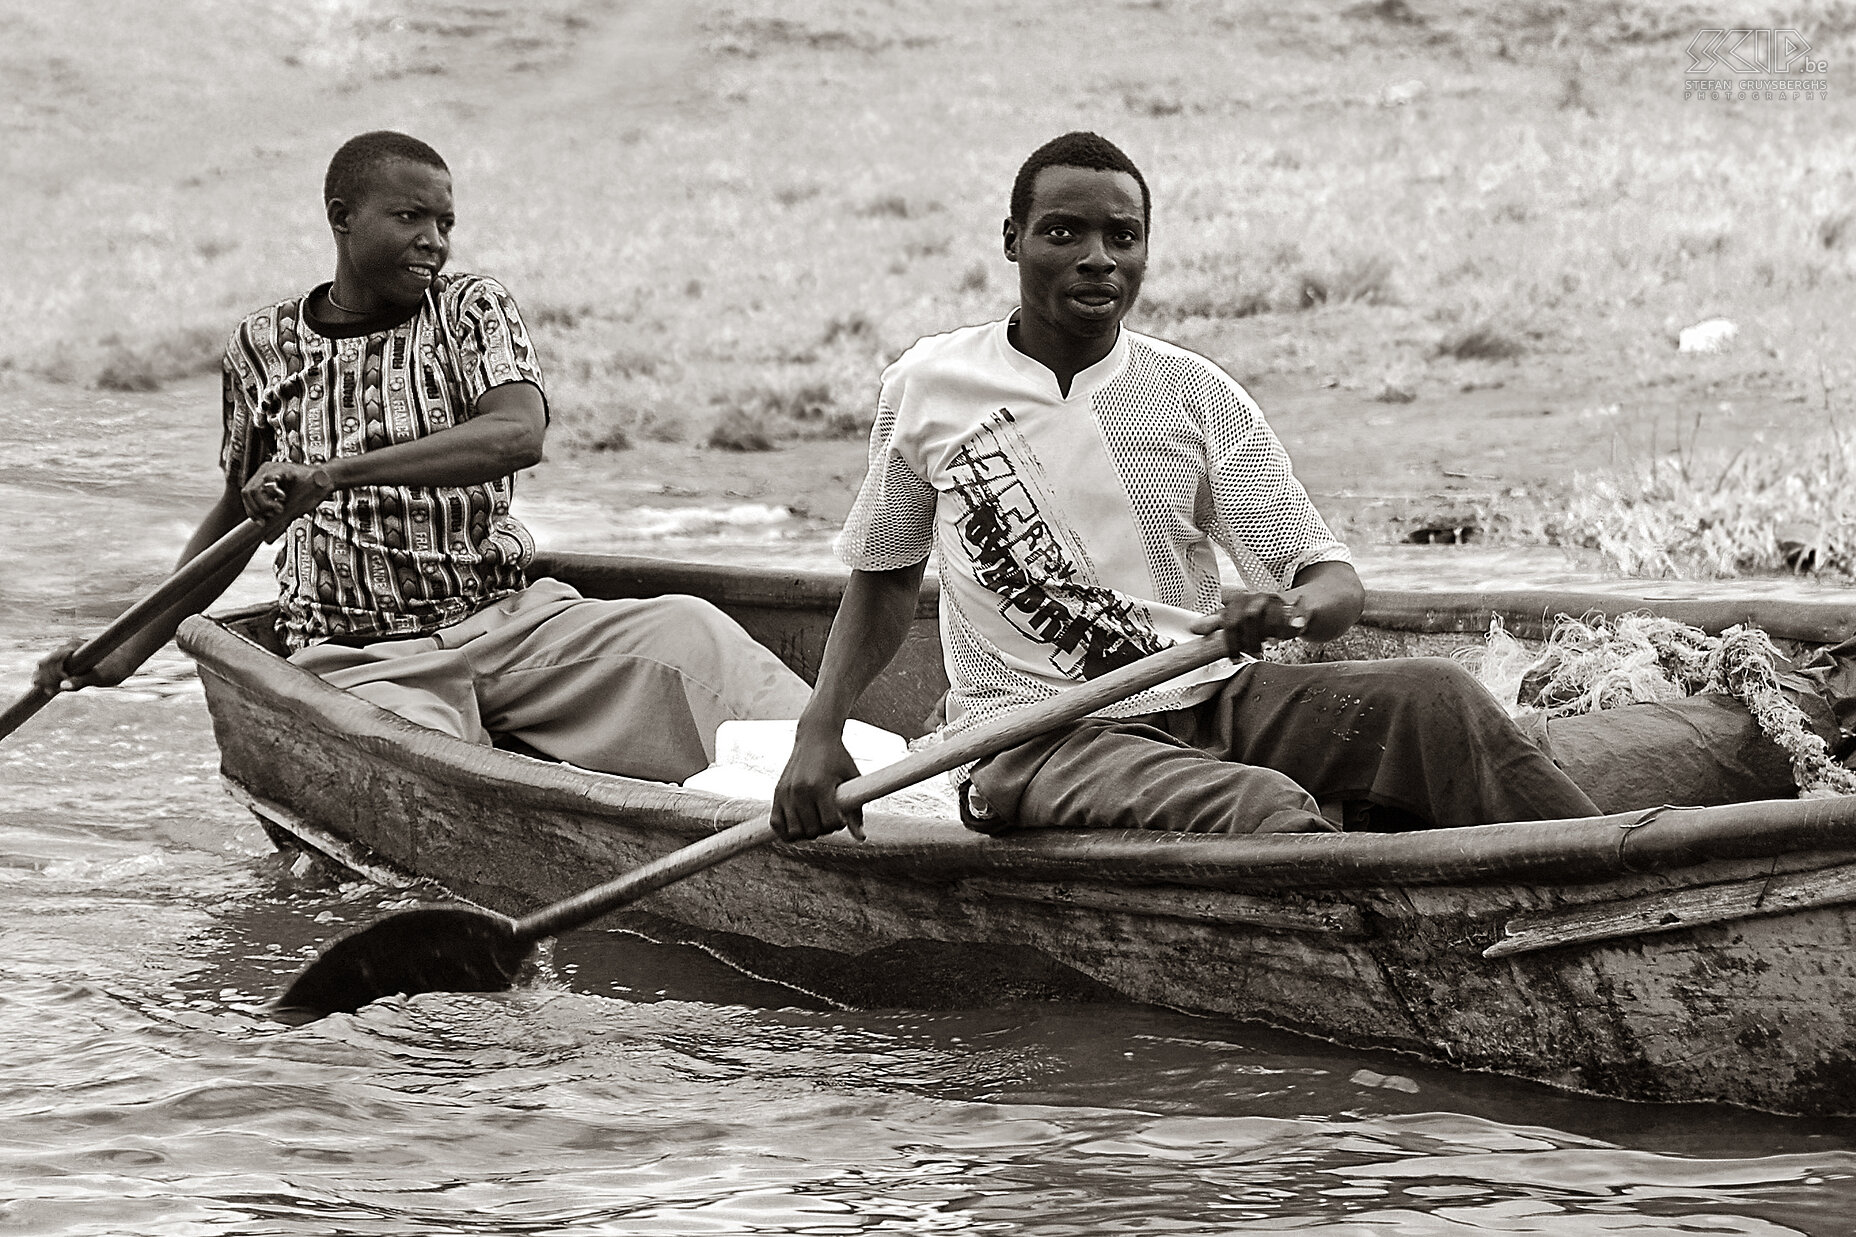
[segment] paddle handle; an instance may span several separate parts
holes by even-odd
[[[1015,710],[950,737],[869,774],[844,782],[837,792],[840,808],[859,806],[949,770],[1010,749],[1031,738],[1229,656],[1223,632],[1215,632],[1153,654],[1041,701]]]
[[[220,571],[250,556],[266,535],[267,525],[248,519],[213,543],[149,593],[134,603],[98,634],[74,650],[66,659],[66,672],[73,677],[87,673],[146,626]],[[0,738],[4,738],[60,693],[44,691],[34,685],[0,716]]]
[[[840,808],[856,807],[952,769],[1008,749],[1032,737],[1229,656],[1222,631],[1175,646],[946,739],[876,771],[844,782],[835,795]],[[608,882],[515,921],[514,936],[523,941],[539,940],[573,928],[714,865],[778,838],[765,812]]]

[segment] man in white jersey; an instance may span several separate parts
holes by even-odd
[[[1120,326],[1141,290],[1151,209],[1145,178],[1116,146],[1089,132],[1047,142],[1020,168],[1004,230],[1004,255],[1020,269],[1020,307],[1007,319],[920,340],[883,374],[867,475],[837,545],[853,573],[775,800],[773,823],[785,838],[808,838],[859,822],[835,806],[834,788],[856,772],[838,737],[856,699],[901,645],[929,555],[938,567],[950,732],[1039,700],[1196,634],[1224,630],[1234,657],[964,770],[963,818],[981,831],[1057,825],[1241,832],[1333,829],[1317,801],[1411,826],[1595,815],[1593,803],[1519,731],[1482,687],[1449,659],[1281,666],[1254,660],[1266,636],[1331,640],[1358,620],[1364,595],[1347,553],[1312,506],[1280,445],[1245,391],[1204,357]],[[1212,546],[1225,548],[1251,590],[1226,605]]]
[[[555,580],[526,581],[535,543],[510,512],[515,473],[539,462],[548,418],[537,358],[513,297],[488,276],[445,272],[454,217],[449,169],[429,145],[382,130],[352,138],[332,158],[324,184],[325,211],[337,249],[334,280],[249,314],[231,337],[223,360],[224,489],[182,554],[183,564],[249,516],[267,520],[295,511],[277,556],[279,638],[295,664],[410,720],[478,744],[506,734],[547,755],[601,771],[675,782],[707,766],[721,720],[793,717],[809,696],[805,683],[711,604],[689,596],[598,602]],[[239,572],[241,562],[79,680],[64,674],[70,645],[42,661],[36,679],[45,691],[119,682],[169,638],[184,615],[209,606]]]

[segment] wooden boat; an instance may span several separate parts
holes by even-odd
[[[1022,991],[1101,995],[1249,1018],[1334,1040],[1616,1097],[1663,1101],[1720,1101],[1792,1113],[1856,1113],[1856,799],[1787,800],[1414,833],[1252,837],[1068,831],[987,839],[950,821],[870,814],[867,844],[841,836],[753,852],[652,896],[629,921],[663,937],[692,940],[765,976],[835,968],[856,1004],[911,1004],[910,978],[1015,974]],[[275,656],[267,610],[189,620],[180,642],[199,664],[229,786],[280,838],[362,871],[412,874],[511,914],[561,897],[754,814],[763,804],[588,772],[505,751],[476,748],[409,724],[329,686]],[[1713,630],[1755,621],[1788,650],[1846,639],[1856,612],[1828,602],[1641,602],[1616,596],[1531,592],[1472,594],[1374,592],[1360,627],[1322,652],[1326,658],[1431,654],[1479,640],[1494,615],[1514,634],[1537,637],[1554,614],[1651,609]],[[808,679],[813,676],[844,581],[834,574],[560,554],[537,566],[596,597],[692,593],[712,599]],[[944,689],[930,580],[906,647],[866,699],[862,720],[913,736]]]

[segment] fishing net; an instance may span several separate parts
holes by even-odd
[[[1704,694],[1723,694],[1741,703],[1761,733],[1786,754],[1801,798],[1856,794],[1856,773],[1838,764],[1804,712],[1783,690],[1778,665],[1783,659],[1764,630],[1740,624],[1714,636],[1670,618],[1633,612],[1608,621],[1603,615],[1559,616],[1544,648],[1536,655],[1506,633],[1498,619],[1492,620],[1480,676],[1500,700],[1554,719],[1589,714],[1626,705],[1666,703]]]

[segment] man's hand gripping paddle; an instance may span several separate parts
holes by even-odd
[[[609,912],[732,857],[777,839],[768,815],[764,813],[599,886],[518,919],[460,905],[432,905],[395,912],[333,941],[301,972],[275,1004],[279,1014],[304,1022],[334,1012],[351,1012],[382,996],[440,991],[486,992],[507,989],[536,942],[588,923]],[[848,810],[969,762],[977,761],[1227,656],[1226,636],[1221,631],[1162,651],[1045,700],[961,733],[877,771],[845,782],[836,793],[839,806]]]

